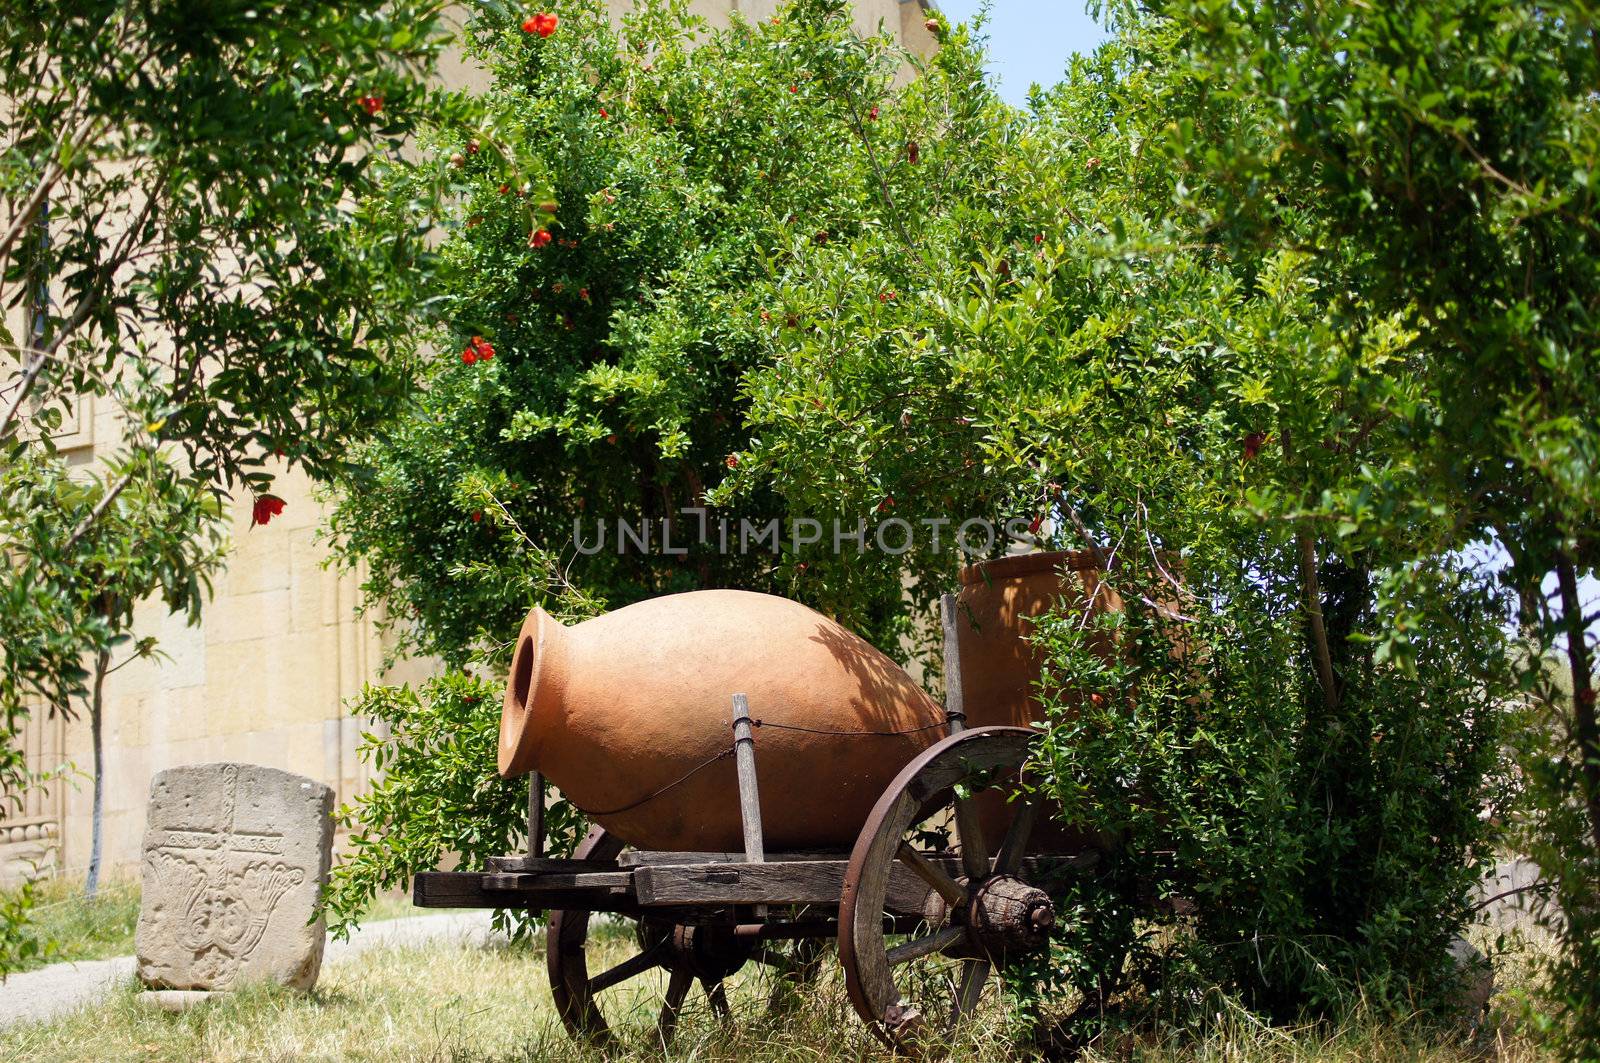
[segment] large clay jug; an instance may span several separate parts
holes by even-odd
[[[615,835],[639,848],[678,851],[741,851],[742,829],[732,745],[732,694],[746,693],[753,719],[764,839],[767,849],[849,848],[884,787],[915,754],[946,734],[943,710],[897,665],[854,633],[799,603],[769,595],[733,590],[712,590],[656,597],[566,628],[536,607],[519,633],[502,712],[498,768],[507,777],[539,769],[578,807]]]
[[[1037,690],[1043,666],[1043,652],[1033,644],[1034,618],[1055,608],[1061,601],[1072,612],[1118,610],[1122,603],[1109,586],[1101,585],[1093,558],[1088,552],[1040,552],[1002,557],[967,567],[961,572],[957,606],[960,678],[968,727],[1002,724],[1023,727],[1043,722],[1046,716]],[[1082,831],[1062,821],[1059,808],[1053,802],[1034,830],[1034,844],[1047,851],[1070,852],[1109,845],[1107,837]],[[992,847],[1005,831],[1015,811],[995,790],[980,796],[980,820]]]
[[[1121,601],[1109,587],[1101,586],[1092,556],[1086,552],[1062,551],[1012,555],[969,566],[961,571],[957,607],[962,692],[968,727],[1002,724],[1025,727],[1045,719],[1037,688],[1044,658],[1033,642],[1034,617],[1049,611],[1063,598],[1069,610],[1080,611],[1086,602],[1094,612],[1121,609]]]

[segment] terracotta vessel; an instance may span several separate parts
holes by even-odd
[[[1121,609],[1121,601],[1109,587],[1101,587],[1092,555],[1086,552],[1043,552],[1002,557],[967,567],[961,572],[957,604],[963,703],[969,727],[997,724],[1026,727],[1044,721],[1045,713],[1036,688],[1042,672],[1043,654],[1030,641],[1034,631],[1033,618],[1050,610],[1063,598],[1070,610],[1081,611],[1087,601],[1094,612]],[[1054,805],[1035,829],[1035,844],[1051,851],[1069,852],[1107,844],[1107,838],[1082,831],[1062,822]],[[989,839],[1001,838],[1014,812],[997,792],[980,796],[980,820]]]
[[[762,721],[754,733],[766,849],[849,848],[886,784],[916,753],[945,735],[943,710],[895,663],[849,630],[797,602],[758,593],[717,589],[653,598],[566,628],[537,608],[525,620],[518,638],[502,713],[498,769],[508,777],[539,769],[573,802],[608,830],[640,849],[738,852],[743,844],[734,759],[717,755],[732,748],[732,694],[747,693],[752,718]]]
[[[1085,552],[1061,551],[1011,555],[964,568],[956,606],[960,633],[960,670],[968,727],[1001,724],[1025,727],[1044,720],[1044,712],[1036,690],[1043,663],[1042,653],[1029,641],[1034,632],[1033,618],[1050,610],[1062,598],[1076,611],[1092,595],[1094,612],[1121,609],[1120,599],[1108,588],[1100,588],[1093,556]]]

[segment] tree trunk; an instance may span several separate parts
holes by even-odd
[[[1596,722],[1595,702],[1596,698],[1574,562],[1564,553],[1556,569],[1562,606],[1562,620],[1566,629],[1568,661],[1573,681],[1574,733],[1585,792],[1584,797],[1596,853],[1600,853],[1600,728]]]
[[[1301,524],[1295,531],[1299,576],[1307,625],[1307,639],[1327,712],[1331,715],[1338,711],[1340,699],[1324,620],[1315,541],[1310,531]],[[1295,455],[1289,430],[1281,427],[1279,435],[1286,464],[1294,465]]]
[[[111,657],[110,650],[103,650],[96,659],[94,682],[89,714],[91,727],[93,768],[92,838],[85,890],[86,896],[91,900],[95,898],[99,883],[102,855],[104,799],[105,784],[102,733],[103,707],[103,685]]]

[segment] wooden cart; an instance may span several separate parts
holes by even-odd
[[[658,1030],[668,1040],[689,992],[699,982],[714,1012],[728,1017],[724,981],[751,960],[772,966],[787,980],[801,982],[813,974],[825,942],[834,940],[852,1004],[876,1035],[892,1048],[904,1050],[943,1036],[975,1007],[991,973],[1046,944],[1056,918],[1051,887],[1094,865],[1094,850],[1035,852],[1040,801],[1019,798],[1008,810],[998,792],[1013,791],[1025,768],[1032,732],[1016,727],[964,728],[952,598],[945,596],[945,650],[949,734],[908,763],[878,799],[851,852],[766,853],[763,848],[753,732],[744,695],[734,695],[732,720],[745,843],[744,853],[628,852],[621,841],[596,827],[569,860],[542,856],[542,783],[536,776],[530,789],[529,853],[492,859],[488,872],[427,872],[416,876],[413,903],[426,908],[515,908],[550,912],[547,936],[548,972],[559,1017],[573,1037],[603,1043],[612,1037],[598,1001],[606,990],[659,967],[669,973]],[[592,919],[601,912],[634,921],[641,952],[609,969],[591,974],[586,948]],[[948,978],[905,977],[935,957],[952,969]],[[1007,824],[985,838],[983,819]]]

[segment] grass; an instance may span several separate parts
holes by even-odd
[[[90,901],[83,893],[81,880],[58,878],[38,882],[35,906],[30,910],[27,933],[40,944],[40,952],[25,963],[22,969],[31,969],[52,963],[102,959],[131,953],[140,904],[140,889],[137,881],[131,878],[118,878],[102,882],[97,897]]]
[[[606,1014],[622,1043],[609,1057],[570,1042],[556,1019],[544,971],[542,947],[440,945],[373,950],[325,970],[318,988],[307,996],[257,985],[190,1012],[174,1015],[143,1008],[130,985],[100,1005],[55,1021],[0,1029],[0,1058],[42,1062],[90,1060],[253,1061],[328,1060],[464,1063],[662,1059],[653,1027],[665,978],[645,975],[607,993]],[[1411,1025],[1356,1020],[1338,1028],[1270,1028],[1243,1012],[1226,1012],[1198,1042],[1128,1037],[1091,1047],[1084,1058],[1092,1063],[1123,1063],[1128,1060],[1269,1061],[1462,1063],[1487,1060],[1521,1063],[1539,1058],[1536,1044],[1499,1021],[1472,1035],[1448,1037]],[[766,1009],[771,983],[765,969],[751,963],[731,981],[732,1027],[720,1025],[698,991],[691,995],[669,1058],[717,1063],[739,1061],[889,1060],[856,1019],[835,966],[776,1015]],[[964,1029],[946,1057],[956,1061],[1004,1061],[1036,1058],[1006,1033],[1018,1027],[990,990],[975,1023]],[[598,934],[591,948],[591,970],[620,961],[635,950],[630,934],[619,928]]]
[[[27,933],[40,944],[40,951],[21,965],[23,971],[55,963],[102,959],[132,954],[140,904],[139,880],[130,876],[103,881],[95,900],[86,898],[79,879],[53,878],[37,883],[37,902],[29,914]],[[380,896],[366,915],[366,923],[418,914],[406,895]]]

